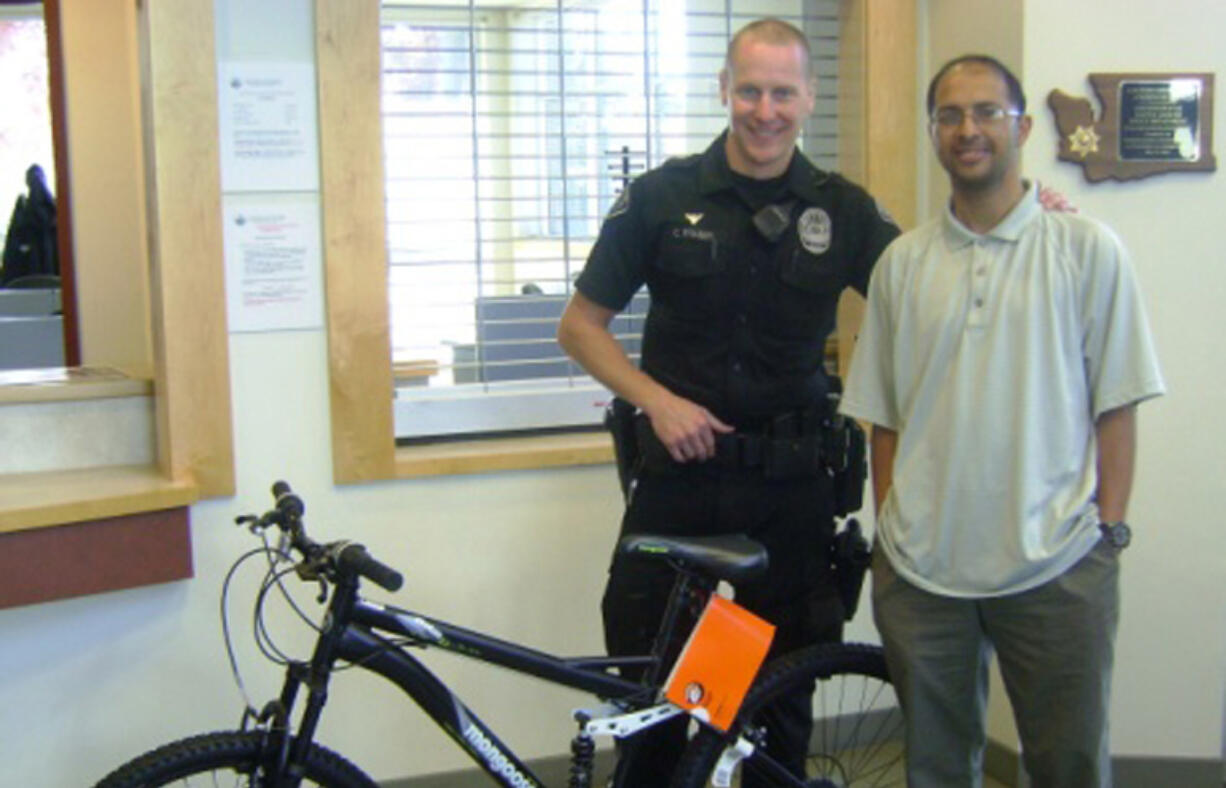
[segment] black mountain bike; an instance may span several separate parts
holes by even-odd
[[[347,665],[380,674],[400,688],[453,739],[497,785],[513,788],[542,785],[540,779],[410,651],[435,648],[593,694],[604,703],[595,709],[575,711],[578,732],[572,741],[568,788],[592,787],[596,736],[624,737],[686,712],[661,697],[670,647],[722,580],[735,584],[766,570],[766,553],[760,545],[743,537],[677,538],[632,537],[624,540],[618,549],[670,562],[678,576],[652,654],[631,658],[554,656],[399,608],[363,600],[358,591],[363,579],[395,592],[402,584],[401,574],[370,557],[361,545],[343,541],[320,545],[307,536],[303,523],[304,503],[283,481],[274,484],[275,507],[261,516],[241,516],[237,521],[263,537],[271,526],[280,530],[280,543],[246,555],[267,555],[269,567],[256,608],[257,635],[263,631],[261,612],[264,599],[290,574],[319,585],[326,609],[310,661],[288,661],[280,695],[258,712],[248,706],[238,730],[208,733],[163,745],[125,764],[103,779],[96,788],[129,788],[173,785],[374,788],[377,783],[344,757],[314,742],[333,671]],[[739,786],[742,770],[762,775],[759,784],[810,788],[902,785],[896,763],[901,756],[901,721],[879,647],[828,643],[797,651],[762,666],[730,729],[723,732],[695,718],[691,721],[692,738],[673,780],[676,787]],[[793,776],[758,747],[765,733],[754,721],[757,711],[781,693],[814,681],[816,722],[806,776]],[[632,682],[616,674],[617,668],[638,668],[644,679]]]

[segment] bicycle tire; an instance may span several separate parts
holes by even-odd
[[[880,647],[861,644],[821,644],[786,655],[765,666],[746,697],[731,733],[722,733],[703,724],[694,735],[677,767],[672,784],[675,788],[703,788],[714,784],[711,778],[725,750],[741,731],[753,728],[756,712],[779,696],[815,680],[814,709],[816,720],[806,764],[805,788],[881,788],[906,784],[902,769],[902,720]],[[766,756],[754,753],[737,766],[731,785],[740,786],[743,771],[754,772],[760,783],[776,784],[754,767]]]
[[[198,735],[161,746],[121,766],[97,784],[96,788],[155,788],[159,786],[226,785],[247,785],[259,763],[265,734],[259,731],[229,731]],[[345,758],[319,745],[312,745],[305,760],[305,776],[302,785],[324,788],[378,788],[374,781]]]

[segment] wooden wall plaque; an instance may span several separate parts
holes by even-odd
[[[1096,73],[1088,76],[1103,108],[1101,117],[1096,120],[1090,100],[1054,90],[1048,95],[1048,103],[1054,113],[1060,137],[1058,159],[1082,165],[1087,181],[1096,182],[1106,179],[1129,180],[1167,172],[1194,171],[1215,171],[1216,165],[1212,144],[1213,95],[1213,73]]]

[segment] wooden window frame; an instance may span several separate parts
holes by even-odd
[[[152,389],[157,447],[154,465],[88,468],[0,475],[0,549],[7,564],[0,580],[0,607],[28,604],[192,577],[189,504],[200,499],[234,494],[234,473],[223,257],[213,0],[159,0],[139,3],[140,80],[146,204],[144,224],[148,231],[154,370]],[[10,397],[69,401],[90,396],[146,396],[147,382],[128,381],[30,392],[7,392]]]
[[[378,0],[315,0],[324,263],[327,307],[333,471],[336,483],[356,483],[396,478],[609,462],[612,450],[607,435],[587,433],[479,440],[396,448],[393,431],[392,404],[394,377],[390,350],[380,105],[380,17]],[[913,222],[915,201],[916,15],[914,0],[846,0],[840,52],[848,68],[858,69],[862,78],[841,96],[842,134],[850,134],[860,143],[849,146],[841,168],[886,204],[905,227]],[[840,321],[840,338],[858,324],[852,299],[849,318]]]
[[[235,489],[221,214],[213,0],[161,0],[140,3],[135,17],[139,27],[145,184],[154,362],[152,394],[157,441],[154,467],[80,469],[0,476],[0,534],[183,506],[199,499],[232,495]],[[71,391],[65,396],[47,394],[43,399],[73,399]]]

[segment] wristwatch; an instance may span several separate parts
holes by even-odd
[[[1131,538],[1131,530],[1128,524],[1123,521],[1116,521],[1112,522],[1100,522],[1099,527],[1102,532],[1105,541],[1117,550],[1122,550],[1130,544]]]

